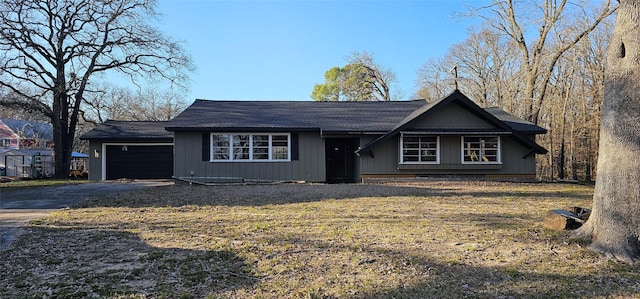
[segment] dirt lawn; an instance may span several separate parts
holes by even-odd
[[[640,298],[640,266],[616,263],[584,249],[587,240],[570,240],[567,235],[542,229],[540,223],[548,210],[572,206],[590,207],[593,190],[590,186],[558,184],[469,181],[423,181],[425,182],[364,185],[286,184],[282,185],[196,186],[180,185],[156,187],[134,192],[110,195],[83,202],[71,209],[58,211],[31,222],[24,233],[0,254],[0,298],[464,298]]]

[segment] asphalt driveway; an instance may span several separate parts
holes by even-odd
[[[122,192],[134,191],[139,189],[174,184],[170,181],[136,181],[132,182],[105,182],[67,185],[10,191],[2,191],[0,188],[0,250],[4,249],[21,233],[23,228],[28,222],[37,218],[46,216],[49,212],[70,207],[72,205],[90,197]]]

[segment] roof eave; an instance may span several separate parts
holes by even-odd
[[[112,137],[114,136],[107,137],[103,136],[91,137],[92,136],[87,137],[83,136],[84,137],[80,137],[80,140],[95,141],[99,141],[104,143],[107,142],[132,142],[149,143],[153,142],[164,143],[173,143],[173,137]]]
[[[373,135],[383,135],[387,133],[386,131],[373,131],[351,130],[347,130],[349,131],[341,130],[320,130],[321,136],[346,136],[344,135],[352,136]]]
[[[165,130],[169,131],[178,132],[316,132],[321,130],[318,128],[308,128],[286,127],[165,127]]]

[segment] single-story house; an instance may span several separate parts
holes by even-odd
[[[548,152],[535,142],[535,135],[547,133],[545,129],[509,114],[498,108],[481,108],[458,90],[441,100],[429,103],[423,100],[382,102],[245,101],[220,101],[198,100],[169,122],[143,125],[123,122],[107,122],[81,138],[89,140],[92,153],[90,179],[109,179],[118,177],[109,174],[113,164],[111,158],[119,159],[126,145],[172,145],[172,178],[187,181],[271,181],[356,182],[372,178],[410,178],[435,175],[472,175],[523,178],[534,178],[536,174],[535,155]],[[139,155],[138,159],[147,160],[147,155]]]

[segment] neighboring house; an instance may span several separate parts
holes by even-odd
[[[456,91],[439,101],[428,103],[424,101],[362,102],[256,101],[217,101],[197,100],[177,117],[166,123],[144,124],[142,129],[134,122],[107,122],[81,138],[89,140],[92,151],[90,179],[110,179],[111,157],[121,155],[127,145],[169,144],[172,136],[173,162],[172,177],[179,180],[217,182],[273,181],[357,182],[371,178],[412,178],[435,175],[472,175],[517,178],[536,178],[535,155],[548,152],[535,142],[535,135],[547,133],[545,129],[517,118],[497,108],[482,109],[460,92]],[[122,172],[121,177],[134,177]],[[162,126],[168,131],[167,135],[163,134]],[[98,173],[96,165],[102,166]]]
[[[13,148],[30,149],[53,149],[53,132],[52,127],[50,124],[38,122],[15,119],[0,119],[0,130],[9,130],[18,136],[18,146]]]
[[[49,176],[54,173],[53,157],[51,149],[52,145],[52,130],[50,125],[38,122],[12,119],[0,119],[0,137],[2,141],[0,144],[0,175],[12,177],[29,178]]]
[[[24,178],[31,178],[48,177],[54,175],[53,134],[52,126],[49,124],[31,121],[12,119],[0,119],[0,175],[4,176]],[[85,168],[87,156],[73,151],[72,156],[72,162],[74,169],[79,168]]]
[[[0,119],[0,149],[18,149],[20,142],[20,136],[17,134]]]

